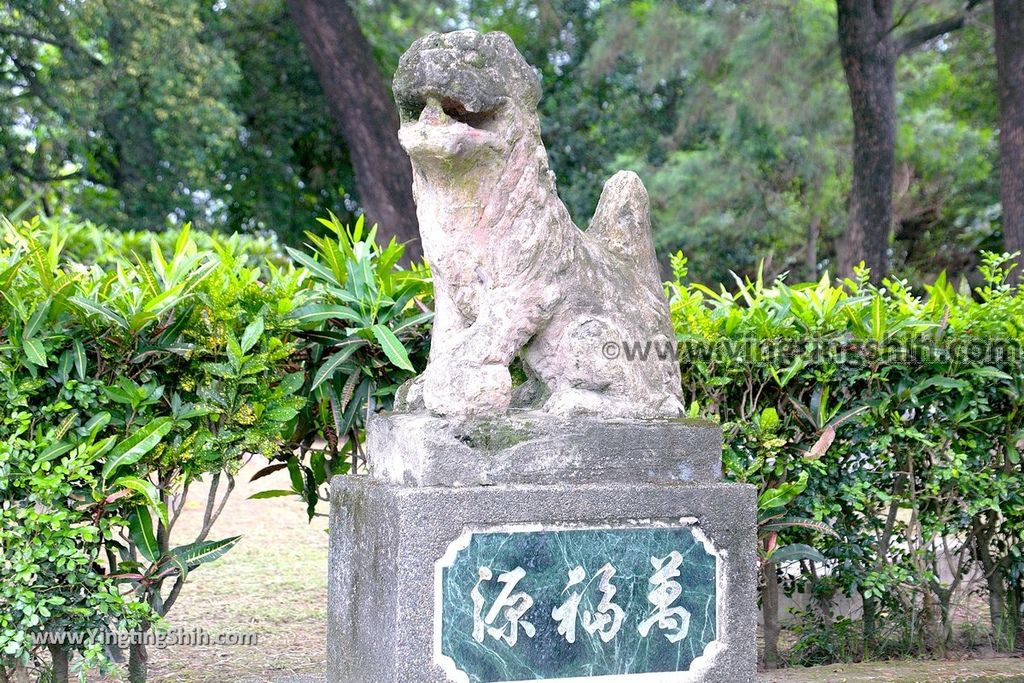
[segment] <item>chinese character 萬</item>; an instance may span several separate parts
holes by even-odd
[[[529,638],[534,637],[536,631],[534,625],[522,619],[534,604],[533,598],[525,592],[512,593],[527,573],[520,567],[498,576],[497,582],[503,585],[498,597],[484,616],[485,598],[480,589],[481,584],[492,581],[493,573],[489,567],[480,567],[478,573],[479,579],[471,594],[474,607],[474,621],[473,636],[476,641],[482,643],[486,634],[497,640],[502,640],[511,647],[516,646],[520,627]],[[499,617],[505,618],[503,623],[499,621]]]
[[[669,642],[676,643],[684,639],[688,634],[691,615],[685,608],[672,606],[682,593],[682,587],[678,582],[670,580],[680,576],[679,568],[684,558],[676,551],[672,551],[666,558],[651,557],[651,563],[656,572],[648,581],[654,586],[648,595],[648,601],[654,605],[654,611],[649,618],[640,624],[639,631],[642,637],[647,637],[652,627],[656,625],[664,631]]]

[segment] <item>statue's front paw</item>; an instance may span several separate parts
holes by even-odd
[[[423,397],[427,409],[436,414],[444,416],[469,416],[483,414],[498,414],[507,412],[511,401],[512,389],[511,377],[507,366],[491,364],[476,365],[454,362],[442,363],[431,363],[424,374]]]
[[[407,381],[400,386],[396,392],[394,403],[394,410],[397,412],[414,412],[424,408],[423,392],[424,380],[424,376],[420,375]]]

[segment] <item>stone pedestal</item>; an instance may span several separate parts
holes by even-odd
[[[753,487],[720,483],[720,433],[716,425],[691,421],[561,420],[534,413],[460,423],[416,414],[380,417],[371,424],[369,440],[370,476],[336,477],[332,494],[328,655],[329,683],[564,681],[745,683],[756,679],[756,501]]]

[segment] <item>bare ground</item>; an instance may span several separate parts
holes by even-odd
[[[191,632],[198,628],[212,635],[223,634],[256,635],[258,645],[208,646],[179,645],[162,649],[151,648],[151,683],[225,683],[245,680],[259,683],[286,678],[295,674],[323,672],[325,666],[327,521],[320,517],[308,524],[304,506],[295,497],[249,500],[250,494],[264,490],[289,488],[287,472],[280,472],[252,483],[248,481],[263,463],[251,463],[236,478],[237,486],[210,536],[212,540],[241,534],[242,540],[224,557],[191,573],[180,598],[168,615],[168,626]],[[175,529],[174,543],[189,543],[201,526],[207,487],[196,486]]]
[[[764,675],[765,683],[988,683],[1024,683],[1024,658],[1003,658],[986,660],[887,662],[788,669]]]

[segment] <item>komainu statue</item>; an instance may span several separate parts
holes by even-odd
[[[682,413],[680,378],[673,331],[653,249],[648,196],[637,174],[619,171],[606,184],[588,230],[580,231],[557,195],[536,112],[541,93],[539,79],[506,34],[465,31],[429,35],[415,42],[402,58],[393,85],[401,116],[400,141],[411,158],[422,245],[434,276],[436,311],[428,368],[405,392],[404,404],[411,408],[422,405],[435,414],[458,417],[504,413],[513,407],[538,408],[553,414],[632,418],[674,417]],[[526,380],[514,388],[509,366],[519,357]]]

